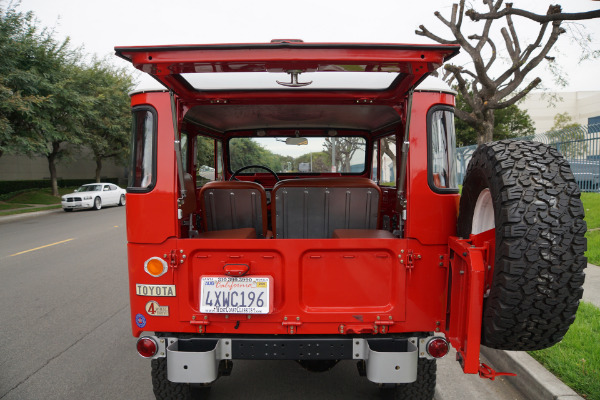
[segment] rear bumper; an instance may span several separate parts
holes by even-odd
[[[417,377],[417,365],[419,353],[428,354],[418,348],[429,339],[413,337],[409,338],[375,338],[371,339],[342,337],[328,338],[201,338],[185,339],[152,337],[159,343],[159,350],[154,358],[167,357],[168,381],[187,383],[209,383],[218,379],[220,360],[233,360],[237,359],[258,360],[365,360],[366,378],[375,383],[413,383]]]

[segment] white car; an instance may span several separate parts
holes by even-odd
[[[73,193],[62,196],[61,200],[62,208],[66,213],[75,209],[81,209],[92,208],[98,210],[107,205],[117,205],[121,206],[125,205],[126,199],[126,191],[118,186],[110,183],[95,183],[83,185]]]

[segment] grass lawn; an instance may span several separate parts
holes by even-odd
[[[582,193],[581,198],[584,205],[587,225],[588,229],[600,228],[600,193]]]
[[[24,206],[20,204],[1,203],[0,204],[0,211],[11,210],[11,209],[20,208]]]
[[[588,231],[586,234],[587,241],[588,239],[586,256],[590,264],[600,265],[600,193],[582,193],[581,197],[585,211],[585,218],[587,225]]]
[[[43,189],[35,189],[22,191],[11,194],[2,195],[0,199],[0,216],[17,214],[52,209],[61,207],[60,203],[61,201],[60,197],[55,197],[51,195],[51,188],[45,188]],[[76,189],[72,187],[70,188],[59,188],[59,194],[62,195],[72,193]],[[46,206],[44,207],[36,207],[30,205],[35,205]]]
[[[52,196],[51,189],[47,188],[43,189],[38,189],[25,191],[18,194],[6,200],[7,203],[18,204],[36,204],[43,205],[60,204],[61,199],[58,197]],[[74,191],[70,188],[68,189],[59,189],[59,194],[62,195]]]
[[[589,303],[581,302],[576,319],[565,336],[563,341],[548,349],[528,353],[541,363],[547,369],[558,377],[567,385],[587,399],[600,399],[600,309]]]

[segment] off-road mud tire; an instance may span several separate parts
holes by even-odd
[[[471,231],[475,205],[480,193],[487,188],[490,192],[494,215],[496,247],[493,278],[488,295],[484,300],[481,343],[492,348],[508,350],[535,350],[550,347],[561,340],[574,320],[583,291],[584,271],[587,261],[584,255],[586,248],[584,211],[580,198],[580,191],[568,164],[556,149],[544,144],[524,141],[502,141],[482,145],[475,151],[467,170],[463,186],[458,222],[458,236],[468,238]]]
[[[165,357],[151,360],[153,390],[157,400],[190,400],[194,399],[199,400],[208,399],[209,397],[211,387],[207,386],[192,384],[170,382],[167,377],[167,361]]]
[[[394,388],[381,388],[381,395],[382,399],[406,400],[408,399],[415,400],[432,400],[435,394],[436,378],[437,365],[435,359],[418,358],[417,380],[415,382],[404,384],[397,384]]]

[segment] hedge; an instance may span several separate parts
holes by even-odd
[[[51,180],[47,179],[42,180],[31,180],[9,181],[0,181],[0,195],[28,189],[49,188],[51,187]],[[59,187],[67,187],[78,186],[90,183],[95,183],[95,179],[58,179],[57,182]],[[116,178],[102,178],[102,182],[107,182],[115,184],[119,184],[119,179],[115,177]]]

